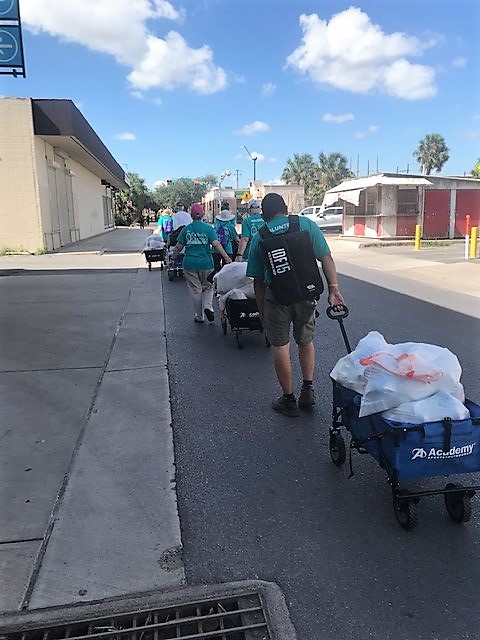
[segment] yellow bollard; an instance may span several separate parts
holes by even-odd
[[[415,250],[419,250],[420,246],[421,236],[421,225],[416,225],[415,228],[415,241],[414,248]]]
[[[470,252],[469,257],[472,259],[476,258],[477,252],[477,241],[478,227],[472,227],[471,230],[471,237]]]

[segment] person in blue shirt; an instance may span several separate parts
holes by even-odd
[[[269,285],[271,281],[261,246],[261,235],[257,233],[252,237],[246,275],[254,278],[255,296],[266,334],[272,346],[275,371],[283,392],[282,396],[272,402],[272,409],[291,418],[299,415],[298,407],[309,409],[315,404],[315,395],[313,387],[313,378],[315,359],[314,343],[315,317],[316,301],[306,300],[290,305],[282,305],[277,302]],[[315,256],[321,263],[323,272],[328,284],[328,304],[337,311],[341,309],[344,301],[338,287],[336,268],[324,235],[314,222],[302,216],[299,220],[301,230],[308,230]],[[262,200],[262,217],[272,233],[282,233],[287,231],[289,225],[286,205],[282,197],[276,193],[269,193]],[[290,328],[293,324],[293,337],[298,346],[300,365],[303,377],[303,383],[297,403],[293,390],[292,367],[290,356]]]
[[[220,233],[219,229],[222,228],[226,242],[223,248],[232,260],[234,259],[234,253],[232,241],[238,244],[239,238],[238,234],[234,225],[235,214],[231,213],[230,211],[228,202],[221,202],[221,212],[215,216],[214,228],[217,233],[217,237],[220,237]],[[222,258],[221,254],[215,250],[213,256],[215,272],[219,271],[225,263]]]
[[[236,256],[236,261],[248,261],[248,257],[250,248],[250,240],[265,223],[261,215],[261,206],[260,201],[256,199],[251,199],[247,205],[247,215],[242,223],[241,236]]]
[[[184,226],[179,235],[170,259],[170,265],[173,266],[175,259],[185,246],[185,256],[183,260],[183,272],[194,308],[194,322],[204,323],[204,315],[210,322],[214,322],[213,299],[214,290],[213,283],[207,280],[213,269],[212,247],[216,249],[227,265],[232,261],[223,248],[212,226],[202,221],[204,210],[201,203],[193,203],[190,213],[193,222]]]

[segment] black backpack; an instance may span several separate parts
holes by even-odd
[[[272,233],[266,224],[258,230],[261,237],[260,245],[271,279],[270,286],[278,303],[288,305],[305,300],[318,300],[324,288],[322,279],[314,253],[311,239],[308,230],[300,231],[300,224],[298,215],[290,215],[289,220],[289,227],[286,233]]]

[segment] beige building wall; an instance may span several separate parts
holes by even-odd
[[[21,249],[33,252],[43,247],[40,207],[40,199],[37,184],[37,168],[35,158],[32,111],[31,100],[27,98],[3,98],[0,102],[0,248]]]
[[[75,175],[72,179],[73,183],[74,209],[76,225],[79,229],[80,239],[105,232],[102,198],[105,194],[105,187],[101,185],[101,180],[81,165],[69,159],[70,166]]]

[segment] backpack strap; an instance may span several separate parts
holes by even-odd
[[[259,228],[258,231],[258,232],[263,240],[270,236],[274,235],[270,230],[266,224],[265,224]]]
[[[289,220],[289,227],[288,232],[296,232],[300,230],[300,226],[299,217],[298,215],[290,215],[288,216]]]

